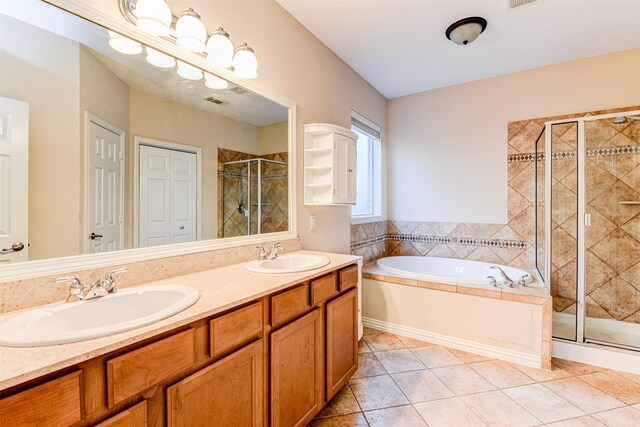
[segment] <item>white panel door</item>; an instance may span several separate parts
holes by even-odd
[[[197,240],[197,220],[196,216],[197,208],[197,171],[196,154],[177,151],[155,147],[140,145],[139,154],[139,247],[143,247],[186,242]]]
[[[171,151],[171,161],[172,169],[171,173],[172,195],[172,243],[182,243],[196,240],[197,224],[196,211],[197,213],[197,199],[196,195],[197,185],[197,161],[196,154],[177,151]]]
[[[29,103],[0,97],[0,263],[28,261],[28,156],[29,134]]]
[[[87,253],[99,253],[123,249],[123,229],[122,206],[123,202],[122,187],[122,135],[106,128],[90,120],[88,132],[88,204]]]

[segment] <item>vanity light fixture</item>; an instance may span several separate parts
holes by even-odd
[[[176,24],[176,41],[179,46],[191,51],[200,53],[205,51],[206,47],[205,43],[207,36],[207,32],[200,16],[191,8],[190,8],[181,13]]]
[[[251,79],[257,77],[257,60],[253,49],[248,46],[246,42],[236,48],[233,58],[234,73],[242,78]]]
[[[205,72],[205,86],[206,86],[211,89],[215,89],[219,90],[226,89],[228,86],[228,82],[225,80],[221,78],[211,74]]]
[[[119,5],[122,15],[129,21],[148,33],[156,35],[173,42],[182,48],[203,56],[213,65],[231,70],[239,77],[245,79],[252,79],[257,77],[257,59],[254,50],[245,43],[234,48],[229,34],[221,27],[212,32],[208,40],[206,28],[199,14],[190,8],[181,13],[179,17],[173,16],[167,0],[118,0]],[[150,63],[155,64],[146,57]]]
[[[109,43],[110,47],[119,52],[129,55],[136,55],[142,53],[142,45],[134,40],[130,39],[110,30],[108,31],[109,37]]]
[[[174,58],[147,46],[146,49],[147,54],[146,58],[147,62],[157,67],[164,68],[173,68],[176,63]]]
[[[485,29],[487,25],[486,19],[479,17],[469,17],[457,21],[450,25],[445,32],[446,37],[453,42],[459,45],[466,45],[474,41]]]
[[[189,80],[199,80],[203,78],[203,73],[200,69],[189,64],[185,63],[181,61],[177,61],[178,66],[177,70],[177,74],[182,77]]]
[[[211,34],[207,43],[207,60],[213,64],[225,68],[230,68],[233,64],[234,47],[229,35],[221,26]]]
[[[135,9],[134,14],[137,19],[136,24],[142,30],[154,35],[161,36],[167,36],[170,32],[170,26],[172,22],[172,14],[169,6],[166,0],[137,0],[135,3]]]

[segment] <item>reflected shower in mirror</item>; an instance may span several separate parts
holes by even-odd
[[[42,2],[27,2],[29,7],[20,7],[20,2],[13,2],[0,13],[0,93],[3,130],[2,153],[7,160],[1,166],[9,178],[2,187],[3,219],[13,224],[6,241],[25,243],[25,248],[1,259],[9,262],[25,261],[289,230],[288,182],[289,112],[288,108],[150,48]]]

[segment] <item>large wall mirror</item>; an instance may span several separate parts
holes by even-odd
[[[4,2],[0,10],[0,192],[0,236],[3,252],[0,265],[141,248],[232,238],[234,242],[249,242],[241,236],[258,236],[292,231],[290,165],[292,104],[275,101],[145,46],[140,53],[126,54],[111,48],[109,29],[41,1]],[[12,243],[24,243],[24,249],[10,252]]]

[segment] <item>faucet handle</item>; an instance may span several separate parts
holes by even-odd
[[[523,287],[525,287],[527,282],[525,281],[531,276],[527,273],[526,273],[519,278],[517,282],[518,286]]]
[[[82,300],[84,298],[85,294],[84,286],[77,275],[71,277],[63,277],[55,279],[55,283],[72,282],[69,288],[69,295],[66,302],[71,302],[74,298],[78,300]]]
[[[264,260],[267,258],[267,254],[266,251],[263,246],[257,246],[254,248],[259,249],[260,249],[259,254],[259,260]]]
[[[128,272],[128,267],[124,267],[112,271],[107,274],[104,279],[99,280],[98,283],[104,287],[109,293],[116,293],[117,289],[115,286],[115,280],[113,275]]]
[[[491,275],[486,277],[487,280],[490,280],[490,285],[495,288],[499,286],[497,286],[497,281],[495,277]]]
[[[128,271],[128,269],[127,267],[123,267],[112,271],[107,274],[106,279],[114,281],[113,280],[113,275],[116,274],[124,273]]]

